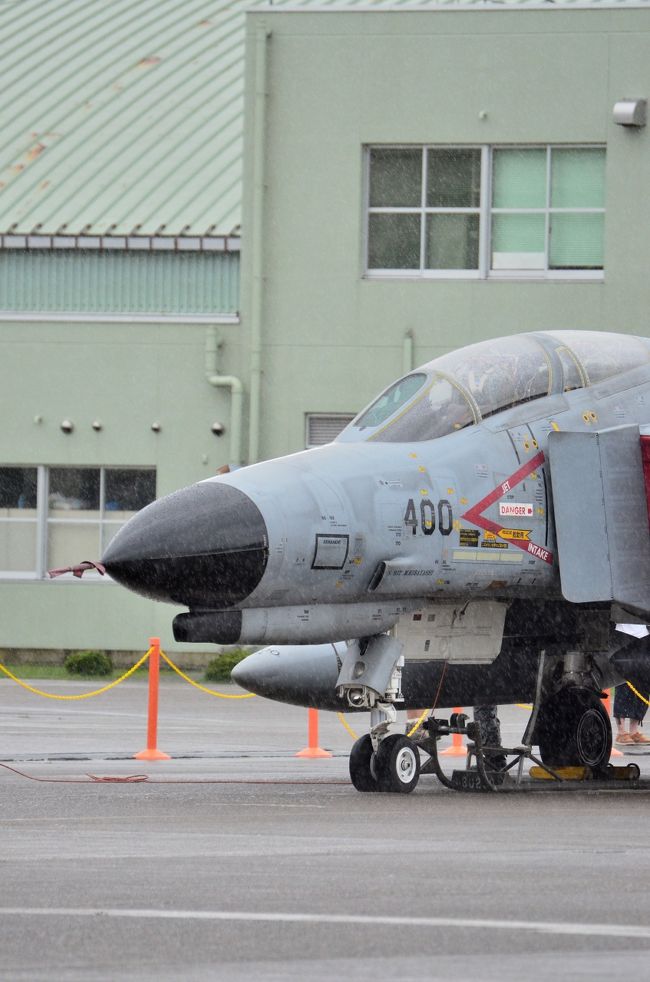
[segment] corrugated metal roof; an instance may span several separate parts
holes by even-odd
[[[241,204],[244,23],[246,10],[268,4],[253,0],[0,0],[0,233],[91,235],[231,235],[239,232]],[[273,0],[273,7],[360,8],[431,6],[426,0]]]

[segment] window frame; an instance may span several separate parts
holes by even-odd
[[[550,249],[550,222],[552,214],[606,214],[606,208],[560,208],[551,206],[551,162],[553,150],[570,150],[593,149],[607,151],[606,143],[592,143],[460,144],[455,143],[443,144],[372,143],[363,146],[364,166],[363,270],[362,277],[366,279],[452,279],[510,281],[523,280],[546,281],[550,280],[603,281],[606,268],[588,269],[575,268],[555,269],[549,267]],[[478,208],[439,208],[426,206],[427,151],[436,149],[455,150],[481,150],[480,200]],[[529,208],[514,209],[493,208],[493,151],[510,150],[544,149],[546,153],[546,195],[544,208],[537,209]],[[370,162],[372,150],[420,148],[422,155],[420,205],[407,207],[370,206]],[[426,255],[426,217],[431,214],[474,214],[479,212],[479,236],[478,265],[476,269],[429,269],[424,266]],[[544,214],[544,269],[491,269],[493,216],[500,214]],[[414,214],[420,217],[420,264],[417,269],[369,268],[369,233],[370,217],[374,214]]]
[[[3,524],[17,524],[36,523],[34,563],[32,570],[23,571],[0,568],[0,581],[59,582],[48,577],[48,568],[53,567],[48,558],[50,528],[54,526],[94,526],[98,535],[98,548],[101,552],[105,526],[123,526],[129,519],[112,519],[105,507],[106,501],[105,488],[107,471],[148,471],[153,473],[157,484],[157,467],[149,465],[130,465],[62,464],[40,465],[25,463],[2,462],[0,468],[35,469],[37,473],[36,510],[35,518],[26,519],[13,517],[0,519]],[[62,468],[76,470],[90,470],[99,471],[100,484],[98,518],[74,518],[75,511],[63,512],[68,517],[53,517],[49,502],[50,471]],[[65,582],[113,582],[108,574],[102,577],[90,571],[86,577],[65,580]]]

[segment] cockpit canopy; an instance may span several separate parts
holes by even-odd
[[[650,361],[650,342],[644,338],[610,333],[575,331],[555,331],[493,339],[465,347],[437,358],[393,384],[349,424],[338,437],[338,441],[373,440],[384,442],[418,442],[445,436],[508,408],[549,395],[586,387]]]

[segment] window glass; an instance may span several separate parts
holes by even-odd
[[[7,572],[22,573],[34,572],[36,568],[37,528],[37,469],[24,467],[0,467],[0,569]]]
[[[547,152],[545,148],[494,149],[493,154],[493,208],[512,208],[521,209],[546,207],[547,162]]]
[[[476,208],[480,206],[481,168],[481,149],[463,149],[457,148],[427,150],[427,206],[439,208]]]
[[[605,179],[605,151],[601,148],[553,148],[551,159],[551,206],[555,208],[603,208],[605,203],[604,199]]]
[[[370,176],[369,203],[371,207],[417,207],[421,206],[422,186],[422,148],[375,148],[370,151]]]
[[[604,214],[576,213],[553,213],[551,217],[550,230],[550,247],[549,266],[553,269],[601,269],[604,264]]]
[[[405,377],[394,384],[380,396],[369,408],[353,421],[352,425],[359,428],[374,427],[381,424],[412,398],[423,386],[428,376],[422,373],[417,373]]]
[[[515,213],[493,215],[492,230],[492,269],[543,269],[545,265],[545,215],[536,213],[528,214]]]
[[[605,147],[542,146],[534,147],[468,147],[438,146],[369,148],[369,199],[367,234],[367,273],[392,272],[432,277],[436,275],[501,276],[530,272],[534,277],[578,275],[593,279],[604,268]],[[483,161],[489,161],[490,182],[482,175]]]
[[[154,468],[53,467],[49,468],[2,466],[0,470],[0,571],[9,575],[43,576],[46,569],[71,565],[83,559],[97,559],[103,552],[106,544],[131,515],[155,499],[156,473]],[[43,555],[39,555],[43,543],[46,548]]]
[[[382,442],[415,442],[433,439],[447,435],[476,422],[477,418],[465,393],[453,381],[436,373],[431,383],[422,395],[413,402],[403,413],[370,438]]]
[[[434,363],[455,378],[475,401],[483,417],[549,393],[551,381],[549,361],[541,345],[530,337],[515,336],[485,341],[443,356]]]
[[[100,524],[96,522],[82,522],[65,521],[61,522],[49,522],[47,533],[47,568],[65,567],[86,560],[95,561],[100,555]]]
[[[369,215],[368,248],[368,267],[372,269],[420,269],[420,214],[383,213]]]
[[[105,472],[105,479],[104,508],[106,513],[115,512],[134,512],[139,510],[155,499],[155,472],[151,470],[125,469],[117,469],[107,468]]]
[[[470,214],[455,214],[443,213],[427,215],[426,234],[426,267],[430,269],[477,269],[479,258],[479,216]]]
[[[587,377],[574,352],[565,347],[560,347],[555,349],[562,366],[563,382],[563,391],[565,392],[584,387],[587,383]]]
[[[100,468],[60,468],[56,467],[50,469],[49,480],[49,508],[51,512],[84,511],[98,511],[100,502]]]
[[[37,469],[20,467],[0,467],[0,509],[6,509],[35,510],[37,502]]]
[[[602,332],[581,331],[564,331],[559,338],[575,355],[586,372],[588,383],[593,384],[646,363],[650,362],[650,343],[645,339],[632,336],[623,338],[619,335]],[[547,332],[553,336],[558,336],[553,332]]]

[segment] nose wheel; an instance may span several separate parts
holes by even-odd
[[[408,737],[398,734],[392,734],[380,741],[377,751],[374,751],[371,736],[366,735],[357,740],[351,751],[349,764],[351,781],[356,789],[364,792],[375,791],[406,794],[412,792],[417,785],[420,773],[420,761],[418,749]]]

